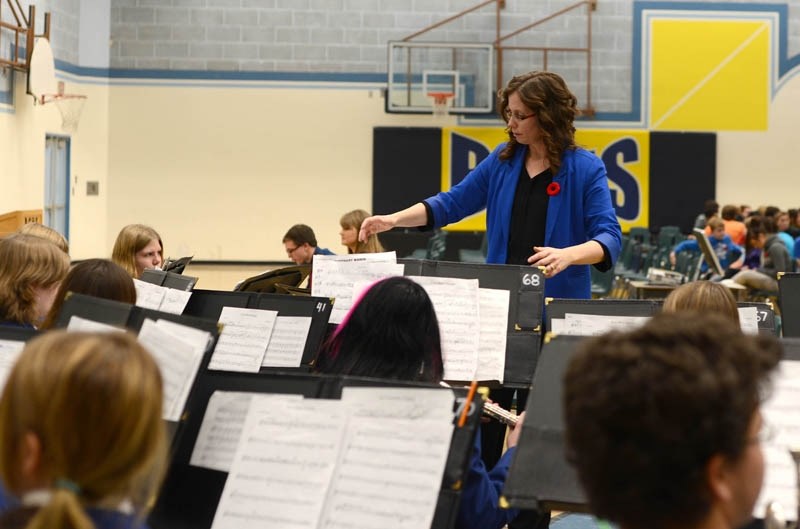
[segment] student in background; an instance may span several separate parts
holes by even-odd
[[[694,228],[704,229],[708,223],[708,221],[718,216],[719,210],[719,204],[713,199],[709,199],[704,202],[703,211],[702,213],[698,214],[694,222]]]
[[[788,250],[776,233],[776,227],[771,218],[765,217],[760,221],[763,231],[754,229],[755,239],[751,242],[755,248],[762,249],[761,264],[757,269],[742,270],[732,277],[733,281],[752,289],[763,290],[772,293],[778,293],[777,275],[782,272],[788,272],[792,270],[793,262]],[[754,220],[752,224],[754,228],[757,224]]]
[[[136,292],[132,278],[122,267],[107,259],[90,259],[74,265],[62,282],[56,294],[51,308],[41,328],[48,329],[53,327],[60,312],[67,293],[71,292],[135,305],[136,299]]]
[[[0,400],[0,474],[7,489],[21,500],[19,504],[0,515],[0,527],[18,529],[136,529],[145,527],[143,517],[160,483],[166,461],[166,443],[162,411],[162,383],[158,366],[133,336],[125,333],[93,334],[52,331],[36,338],[27,345],[10,374]]]
[[[439,326],[431,301],[423,287],[404,277],[394,277],[376,282],[356,302],[330,339],[323,345],[316,362],[316,371],[324,373],[413,381],[441,382],[443,372]],[[509,434],[507,442],[509,447],[491,471],[487,470],[481,458],[480,432],[476,437],[467,479],[462,490],[460,508],[455,527],[459,529],[500,529],[517,517],[520,511],[499,509],[498,503],[524,419],[523,412],[518,424]],[[548,527],[549,512],[536,516],[536,527]]]
[[[723,269],[728,269],[737,260],[742,256],[743,252],[742,248],[733,243],[730,236],[725,231],[725,224],[720,218],[716,217],[708,221],[708,226],[711,230],[709,241],[713,250],[717,257]],[[693,239],[688,239],[676,245],[669,256],[671,264],[674,266],[677,259],[676,254],[682,251],[700,251],[699,243]],[[702,268],[704,272],[708,270],[708,264],[704,262]]]
[[[50,310],[59,285],[69,270],[69,256],[54,244],[40,237],[16,233],[0,239],[0,325],[33,328],[41,324]]]
[[[363,221],[371,215],[363,209],[358,209],[346,213],[341,217],[340,222],[341,229],[340,231],[341,243],[348,248],[348,254],[361,253],[377,253],[385,251],[378,238],[377,234],[370,235],[365,242],[360,241],[358,237]]]
[[[725,233],[729,235],[733,243],[741,247],[745,245],[746,239],[747,228],[743,221],[736,220],[739,216],[739,210],[737,206],[733,205],[727,205],[722,208],[721,215],[724,225]],[[710,233],[707,226],[705,234],[710,235]]]
[[[117,237],[112,252],[112,260],[128,272],[131,277],[139,279],[145,269],[159,269],[163,263],[163,245],[161,237],[153,228],[140,224],[131,224],[122,228]]]
[[[775,338],[762,335],[746,336],[730,321],[718,316],[691,314],[659,314],[641,328],[627,333],[613,332],[584,342],[571,360],[565,373],[563,397],[567,456],[576,469],[592,513],[628,529],[738,529],[751,519],[764,476],[764,458],[761,445],[762,416],[759,410],[769,378],[781,359],[781,347]]]
[[[60,248],[64,253],[69,254],[69,249],[68,242],[60,232],[36,222],[23,224],[16,232],[34,236],[40,237],[50,241]]]
[[[730,290],[720,283],[708,281],[694,281],[680,286],[671,292],[664,301],[662,311],[666,313],[672,313],[690,311],[718,314],[739,326],[740,322],[738,306],[734,297]]]
[[[313,230],[309,226],[302,224],[296,224],[287,231],[283,238],[283,243],[288,257],[296,264],[311,264],[314,255],[335,255],[331,251],[325,248],[318,247],[316,237]]]
[[[788,231],[790,227],[790,216],[788,212],[780,211],[774,215],[774,220],[778,236],[787,248],[790,255],[794,255],[794,241],[795,237],[791,235]]]

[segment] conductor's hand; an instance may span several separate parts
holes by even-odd
[[[397,221],[394,215],[375,215],[365,219],[362,223],[358,238],[361,242],[366,242],[369,236],[389,230],[396,226]]]
[[[513,427],[507,438],[507,443],[508,449],[517,445],[522,428],[525,417],[526,412],[522,412],[518,417],[518,421],[515,427]]]
[[[552,277],[564,270],[573,263],[574,259],[569,248],[565,249],[546,247],[533,247],[534,254],[528,258],[528,263],[535,266],[544,266],[546,277]]]

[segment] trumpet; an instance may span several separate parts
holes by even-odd
[[[497,420],[509,426],[514,427],[517,425],[518,420],[518,416],[492,403],[486,402],[483,407],[483,415],[484,415]]]
[[[764,522],[766,529],[796,529],[800,528],[800,446],[792,449],[789,449],[798,479],[798,510],[797,517],[794,522],[788,523],[782,506],[776,502],[769,502],[766,507]]]

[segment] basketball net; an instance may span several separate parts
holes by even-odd
[[[454,94],[450,92],[429,92],[427,95],[433,99],[433,115],[437,117],[443,117],[448,115],[449,111],[450,102]]]
[[[76,132],[78,125],[87,97],[86,95],[76,94],[68,94],[64,93],[64,82],[58,82],[58,93],[54,94],[45,94],[41,96],[41,104],[45,104],[53,102],[55,103],[62,117],[62,131],[72,133]]]

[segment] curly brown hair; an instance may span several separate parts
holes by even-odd
[[[641,328],[628,333],[614,332],[584,342],[569,365],[564,378],[564,410],[568,459],[574,464],[594,514],[630,528],[680,526],[694,526],[706,516],[711,508],[712,497],[706,473],[709,460],[717,454],[732,462],[739,461],[748,444],[748,430],[764,396],[770,373],[777,365],[782,355],[782,347],[775,337],[744,335],[733,322],[717,315],[659,314]]]
[[[574,120],[579,113],[576,96],[570,91],[563,78],[555,73],[543,71],[534,71],[511,78],[506,87],[498,91],[498,107],[501,117],[508,123],[507,111],[510,94],[517,93],[521,101],[536,116],[547,152],[547,157],[553,173],[557,173],[561,163],[561,157],[567,149],[576,149]],[[511,158],[519,144],[508,128],[509,141],[499,155],[499,159],[506,160]]]

